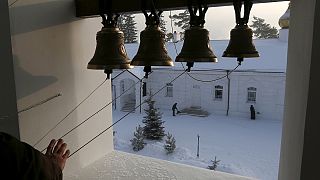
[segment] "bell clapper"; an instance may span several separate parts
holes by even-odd
[[[239,57],[237,58],[238,64],[240,66],[244,59],[243,57]]]
[[[149,74],[151,73],[151,66],[145,66],[144,68],[145,76],[143,76],[147,79]]]
[[[110,76],[112,72],[113,71],[109,69],[105,69],[104,72],[107,76],[107,79],[110,79]]]
[[[187,69],[187,70],[185,71],[190,72],[192,67],[194,66],[194,62],[187,62],[187,64],[186,64],[188,68]]]

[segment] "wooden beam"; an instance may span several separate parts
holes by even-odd
[[[76,2],[76,16],[79,17],[87,17],[96,16],[99,14],[98,5],[99,0],[75,0]],[[112,1],[113,5],[112,9],[116,12],[120,13],[129,12],[140,12],[141,10],[141,0],[114,0]],[[155,5],[158,9],[165,10],[174,10],[186,8],[187,4],[187,0],[154,0],[155,4]],[[207,3],[209,7],[230,5],[232,4],[232,0],[206,0]],[[260,3],[273,2],[286,1],[284,0],[253,0],[254,3]],[[152,1],[148,0],[149,4]]]

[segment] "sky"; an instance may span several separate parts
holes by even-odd
[[[218,40],[225,39],[229,39],[229,34],[231,29],[235,26],[235,22],[234,11],[233,6],[224,6],[222,7],[213,7],[209,8],[206,14],[206,22],[205,26],[210,32],[210,39]],[[284,14],[288,7],[289,1],[282,1],[284,2],[262,3],[253,5],[250,15],[250,22],[252,21],[252,17],[255,16],[265,19],[266,23],[268,23],[272,26],[277,27],[275,28],[280,29],[278,24],[279,18]],[[136,14],[136,18],[137,26],[139,33],[145,28],[145,20],[144,16],[140,13],[141,14]],[[167,23],[167,31],[171,32],[170,20],[169,18],[170,12],[166,10],[163,14]],[[182,30],[176,26],[172,28],[178,32],[181,32]],[[171,11],[172,15],[182,11]]]

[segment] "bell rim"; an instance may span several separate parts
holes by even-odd
[[[213,62],[211,63],[216,63],[218,62],[218,58],[216,57],[205,57],[191,58],[187,57],[189,58],[181,57],[176,57],[175,62],[196,62],[205,63],[205,62],[209,63]]]
[[[174,66],[172,59],[171,61],[152,61],[152,63],[146,63],[146,61],[142,60],[131,60],[133,61],[129,64],[132,66]]]
[[[222,56],[222,57],[237,58],[255,58],[260,57],[259,53],[258,52],[256,53],[241,53],[243,54],[228,53],[224,52]]]
[[[87,67],[87,69],[98,70],[104,70],[104,66],[102,65],[98,65],[88,64]]]
[[[109,65],[111,64],[107,65],[92,64],[88,64],[87,66],[87,69],[99,70],[110,69],[131,69],[134,67],[128,63],[125,64],[119,64]]]

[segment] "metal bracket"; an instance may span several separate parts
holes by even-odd
[[[247,24],[249,20],[250,12],[253,5],[253,2],[250,0],[233,0],[233,4],[235,12],[236,20],[237,25],[247,25]],[[242,2],[244,2],[244,16],[245,17],[241,18],[241,14]]]
[[[192,0],[188,0],[188,10],[190,14],[190,21],[189,23],[191,27],[204,27],[205,21],[205,15],[208,9],[208,7],[204,0],[197,0],[197,6],[193,6],[192,4]],[[199,10],[199,15],[197,15],[197,14]]]
[[[102,23],[104,26],[105,27],[115,27],[117,26],[117,22],[118,20],[119,14],[115,13],[113,13],[112,8],[112,0],[99,0],[99,13],[102,18]],[[107,18],[106,16],[107,14]]]
[[[157,10],[156,8],[153,0],[151,0],[150,14],[147,13],[147,4],[146,0],[141,0],[141,10],[143,13],[146,19],[146,25],[149,26],[159,26],[160,22],[160,17],[163,11],[161,10]]]

